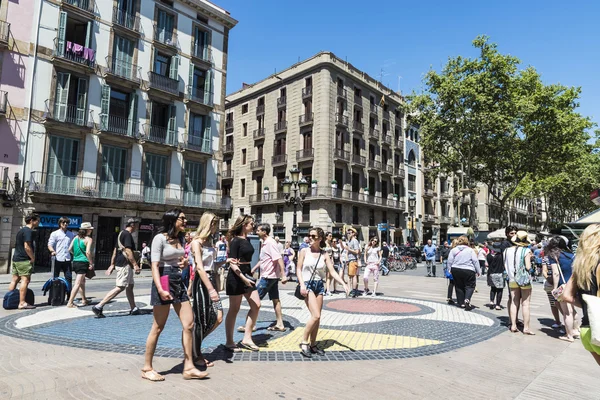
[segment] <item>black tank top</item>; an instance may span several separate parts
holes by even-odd
[[[589,321],[587,309],[587,304],[583,300],[582,294],[586,294],[596,296],[598,291],[598,283],[595,275],[595,271],[593,271],[590,278],[590,289],[589,291],[581,289],[578,290],[578,295],[579,301],[582,306],[583,313],[582,322],[582,326],[589,326]]]

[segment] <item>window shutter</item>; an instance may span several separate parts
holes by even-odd
[[[101,102],[100,125],[100,131],[104,131],[108,130],[109,124],[110,95],[111,89],[109,85],[102,85],[101,92]]]
[[[87,94],[87,80],[79,77],[78,82],[77,92],[76,117],[76,123],[81,126],[86,125],[88,121],[86,116]]]
[[[167,131],[167,143],[172,145],[176,145],[178,141],[177,135],[176,118],[176,110],[177,110],[175,105],[170,105],[169,108],[168,133]]]
[[[205,84],[204,88],[205,90],[204,97],[204,101],[207,105],[212,103],[212,69],[211,71],[210,69],[206,71],[205,76]]]
[[[210,153],[212,149],[212,144],[211,129],[212,121],[210,117],[206,116],[205,118],[204,116],[204,121],[203,144],[202,142],[203,147],[203,151],[207,153]]]
[[[93,26],[92,21],[88,21],[87,26],[85,43],[85,47],[90,48],[92,48],[93,30],[92,32]]]
[[[176,80],[178,80],[178,71],[179,59],[179,55],[177,54],[171,57],[170,74],[170,78]]]
[[[55,100],[55,111],[54,109],[55,118],[60,121],[64,121],[67,117],[67,105],[69,89],[70,79],[70,74],[58,72],[57,75],[57,82]]]
[[[194,71],[195,67],[194,65],[190,60],[189,71],[188,90],[188,95],[191,96],[195,95],[194,90],[195,87],[194,82]]]
[[[61,10],[59,18],[58,38],[57,45],[57,49],[59,53],[59,55],[63,56],[64,55],[65,45],[65,39],[67,20],[67,13]]]
[[[128,125],[128,135],[132,137],[137,137],[137,125],[138,121],[137,118],[138,96],[137,92],[130,95],[130,107]]]

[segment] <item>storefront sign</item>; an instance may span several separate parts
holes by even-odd
[[[58,220],[62,217],[69,218],[70,222],[67,229],[78,229],[82,222],[82,216],[66,215],[45,214],[41,213],[40,216],[40,223],[39,228],[58,228]]]

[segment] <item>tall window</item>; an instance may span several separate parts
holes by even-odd
[[[202,202],[203,181],[204,165],[200,163],[185,160],[184,179],[184,203],[188,205],[200,206]]]
[[[415,154],[413,150],[411,150],[408,155],[408,162],[409,166],[415,167],[416,163],[416,158]]]
[[[247,153],[246,149],[242,149],[242,159],[241,161],[242,165],[246,165],[247,159]]]
[[[174,32],[175,19],[173,15],[161,9],[158,9],[156,25],[156,34],[155,39],[168,44],[174,44],[173,30]]]
[[[61,72],[57,72],[57,76],[53,118],[60,121],[72,123],[82,126],[86,125],[88,121],[87,104],[88,83],[87,79],[75,77],[69,73]]]
[[[48,158],[47,173],[47,178],[46,183],[50,190],[54,192],[58,192],[67,194],[72,193],[76,190],[76,179],[78,171],[79,140],[66,138],[57,136],[50,136],[50,146]]]
[[[112,72],[118,75],[129,79],[134,78],[138,77],[133,75],[137,73],[133,68],[133,55],[135,44],[133,41],[121,36],[115,35],[114,37],[113,52],[113,59]]]
[[[244,198],[246,195],[246,181],[245,179],[241,179],[240,182],[240,197]]]
[[[163,204],[165,199],[166,178],[167,168],[167,157],[165,156],[146,153],[146,170],[144,178],[144,197],[146,202],[157,203]]]
[[[103,145],[102,150],[101,192],[101,198],[123,199],[124,194],[125,170],[127,155],[127,150],[123,148]]]
[[[243,135],[245,138],[248,134],[248,123],[243,123]]]
[[[312,141],[312,132],[307,132],[303,134],[303,149],[306,150],[312,149],[313,146]]]

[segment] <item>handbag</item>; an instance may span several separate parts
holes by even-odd
[[[304,300],[305,298],[306,297],[301,294],[301,287],[300,283],[298,283],[295,290],[294,296],[300,300]],[[316,271],[319,262],[322,254],[322,252],[320,252],[320,253],[311,276],[309,283],[313,281]]]
[[[95,277],[96,275],[95,271],[94,269],[90,269],[88,268],[85,275],[87,279],[91,279]]]
[[[600,346],[600,288],[599,286],[596,296],[585,294],[582,295],[582,300],[586,303],[587,307],[587,312],[589,321],[589,325],[591,333],[590,343],[596,346]],[[600,269],[597,268],[596,273],[596,281],[598,285],[599,283]]]
[[[525,254],[527,250],[525,248],[521,248],[521,253],[518,266],[517,265],[517,252],[518,248],[516,248],[515,251],[514,263],[515,267],[515,272],[514,277],[515,281],[519,287],[523,287],[527,286],[531,284],[531,280],[530,275],[526,269],[525,264]]]
[[[559,272],[561,278],[564,283],[559,286],[551,291],[552,296],[558,301],[561,301],[562,293],[563,295],[566,286],[566,282],[563,275],[562,270],[559,263],[558,258],[554,257],[556,261]]]

